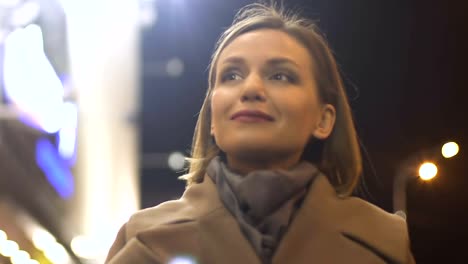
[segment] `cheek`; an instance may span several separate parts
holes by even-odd
[[[295,100],[287,100],[284,104],[283,109],[285,109],[286,119],[286,124],[291,130],[295,130],[297,132],[302,132],[301,135],[307,136],[311,134],[315,126],[317,120],[318,112],[319,111],[316,103],[307,96],[300,97],[296,97]]]
[[[221,118],[227,110],[229,103],[229,98],[224,91],[217,90],[213,92],[211,99],[211,114],[212,126],[216,127],[216,129],[219,125],[219,122]]]

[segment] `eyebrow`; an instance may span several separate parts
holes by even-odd
[[[300,68],[298,64],[293,60],[286,57],[277,57],[269,59],[268,59],[266,64],[272,66],[274,66],[284,64],[291,64],[298,68]],[[246,64],[246,60],[242,57],[234,56],[232,56],[225,59],[222,64]]]

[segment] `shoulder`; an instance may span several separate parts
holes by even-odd
[[[410,258],[410,243],[407,225],[406,221],[400,216],[395,214],[389,213],[382,209],[362,199],[353,197],[343,199],[343,203],[348,209],[346,215],[342,223],[342,234],[347,238],[364,246],[368,247],[374,251],[379,252],[394,259],[404,260]]]
[[[379,207],[357,197],[339,197],[333,187],[328,180],[325,175],[320,175],[315,181],[313,185],[310,189],[310,204],[319,211],[334,218],[338,225],[345,227],[349,229],[354,229],[363,231],[368,230],[381,235],[393,236],[398,235],[402,236],[407,235],[406,221],[400,216],[387,212]]]
[[[407,235],[407,225],[405,219],[398,215],[390,213],[373,204],[370,203],[362,199],[354,197],[350,197],[343,199],[343,205],[349,208],[348,213],[345,223],[352,227],[365,226],[369,229],[374,229],[375,232],[391,236],[400,235],[404,239]]]
[[[343,198],[343,205],[349,208],[348,219],[348,223],[353,223],[356,221],[363,221],[369,224],[376,224],[376,227],[385,226],[387,230],[389,226],[397,228],[406,229],[406,223],[405,219],[398,215],[390,213],[375,205],[360,198],[354,197]]]
[[[137,233],[156,228],[165,225],[170,225],[170,224],[194,221],[213,210],[223,206],[219,200],[215,186],[209,177],[205,177],[205,180],[201,183],[194,184],[188,187],[180,199],[165,202],[157,206],[141,210],[135,213],[129,220],[126,225],[126,238],[134,237]]]
[[[391,259],[398,260],[409,259],[408,253],[410,246],[407,224],[403,218],[397,215],[389,213],[382,209],[364,200],[354,197],[347,197],[343,198],[339,197],[325,175],[322,175],[315,180],[310,189],[308,205],[317,215],[315,217],[320,218],[324,225],[331,226],[345,238],[357,243],[382,256],[387,256]]]

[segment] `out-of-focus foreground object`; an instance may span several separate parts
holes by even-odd
[[[0,1],[0,263],[101,263],[120,226],[139,208],[138,177],[138,133],[135,122],[138,111],[139,84],[138,80],[139,50],[139,2],[134,0],[112,1],[25,0],[21,1]]]

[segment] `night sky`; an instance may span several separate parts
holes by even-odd
[[[422,0],[398,1],[380,1],[321,0],[317,1],[287,1],[287,6],[301,10],[305,16],[316,19],[334,51],[344,76],[359,135],[369,157],[365,164],[365,179],[371,196],[370,201],[391,212],[392,181],[399,164],[409,157],[430,158],[429,150],[439,147],[448,140],[458,141],[461,151],[454,159],[440,161],[438,178],[428,183],[416,179],[408,184],[408,222],[413,251],[418,263],[466,263],[468,242],[468,186],[466,149],[468,145],[468,115],[466,99],[468,94],[468,40],[468,4],[463,1]],[[141,150],[142,154],[178,151],[188,154],[198,112],[201,106],[207,87],[207,65],[217,37],[231,23],[233,16],[239,8],[252,1],[187,0],[157,1],[158,19],[153,27],[143,30],[142,41],[142,69]],[[149,207],[169,199],[178,198],[184,189],[184,183],[176,178],[181,175],[165,168],[141,168],[142,207]],[[173,57],[179,57],[185,64],[183,76],[175,78],[158,74],[157,68]]]

